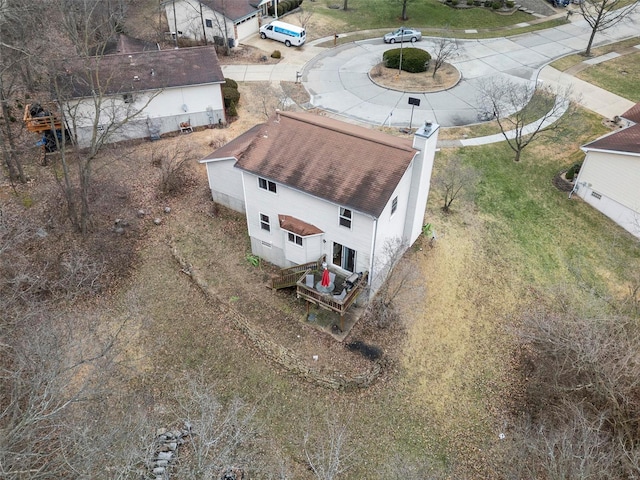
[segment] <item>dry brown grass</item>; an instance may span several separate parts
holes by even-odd
[[[460,73],[453,65],[446,63],[437,71],[435,76],[433,76],[433,67],[429,68],[426,72],[416,73],[412,73],[404,71],[400,72],[396,69],[386,68],[382,63],[373,67],[370,73],[370,77],[374,83],[387,88],[408,92],[435,92],[445,90],[455,86],[460,79]]]

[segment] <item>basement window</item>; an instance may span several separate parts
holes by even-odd
[[[594,191],[592,191],[591,194],[591,196],[595,197],[597,199],[601,199],[601,194],[598,193]]]

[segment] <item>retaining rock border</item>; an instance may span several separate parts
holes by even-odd
[[[324,373],[308,365],[293,351],[271,340],[266,333],[255,327],[245,317],[212,291],[204,279],[193,266],[184,259],[175,246],[171,245],[172,255],[182,269],[200,289],[205,296],[215,300],[226,317],[232,321],[233,325],[245,335],[262,354],[288,371],[310,382],[323,387],[337,390],[346,389],[367,388],[375,381],[382,371],[383,364],[387,361],[383,358],[374,362],[369,370],[356,375],[348,375],[335,371],[330,374]]]

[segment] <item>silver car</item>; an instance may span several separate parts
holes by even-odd
[[[384,35],[383,39],[385,43],[391,43],[411,41],[412,43],[421,40],[422,36],[421,32],[413,28],[402,27],[392,32]]]

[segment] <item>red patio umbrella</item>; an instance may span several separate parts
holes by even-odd
[[[323,271],[321,282],[321,286],[323,287],[327,287],[331,284],[329,272],[327,268],[326,267]]]

